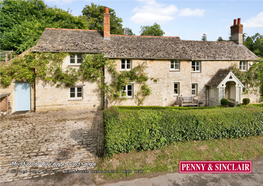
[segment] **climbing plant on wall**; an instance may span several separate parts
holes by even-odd
[[[35,81],[36,77],[42,79],[45,83],[49,83],[58,87],[62,86],[67,87],[73,86],[79,81],[88,81],[97,82],[100,89],[110,101],[121,101],[127,99],[122,94],[123,87],[132,82],[138,84],[140,88],[135,97],[139,106],[142,104],[146,96],[150,95],[151,92],[149,86],[145,83],[149,79],[144,71],[146,67],[144,63],[137,66],[129,71],[124,71],[118,72],[116,70],[114,61],[105,58],[103,54],[92,54],[83,55],[83,61],[78,69],[70,67],[62,68],[62,62],[69,53],[35,53],[29,52],[28,54],[14,59],[7,64],[0,64],[1,71],[0,74],[1,87],[6,87],[11,84],[12,80],[23,81],[31,83]],[[110,83],[105,82],[104,67],[108,70],[112,77],[112,82]],[[155,83],[156,79],[154,79]]]
[[[250,90],[253,91],[258,91],[258,87],[260,87],[260,90],[262,94],[263,92],[263,58],[258,61],[259,62],[254,62],[254,64],[246,71],[240,71],[240,70],[237,65],[234,65],[228,68],[235,74],[239,80],[243,83],[249,84]],[[248,93],[248,91],[244,92],[247,93]]]

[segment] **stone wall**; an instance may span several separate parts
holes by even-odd
[[[36,81],[36,111],[63,110],[75,110],[96,109],[101,107],[102,103],[102,96],[97,84],[92,82],[83,82],[79,81],[76,85],[82,87],[82,99],[74,99],[70,98],[70,88],[66,87],[61,87],[57,88],[55,85],[47,84],[38,78]],[[80,65],[74,65],[70,64],[70,57],[68,56],[64,59],[62,67],[65,71],[66,67],[79,68]]]
[[[146,98],[143,105],[152,106],[171,106],[179,95],[185,96],[191,96],[191,83],[198,83],[198,95],[194,98],[200,98],[204,100],[206,99],[206,89],[205,85],[216,73],[220,69],[226,69],[235,64],[239,66],[239,61],[201,61],[201,72],[191,72],[191,61],[180,61],[180,70],[176,71],[170,70],[170,60],[132,60],[132,66],[133,68],[140,64],[144,62],[147,67],[145,71],[148,75],[149,79],[155,78],[159,81],[155,82],[148,80],[147,83],[151,89],[151,95]],[[127,99],[127,100],[120,103],[112,103],[109,105],[137,105],[136,100],[131,98]],[[173,86],[174,82],[178,82],[180,85],[180,90],[178,95],[174,95]],[[106,81],[108,83],[112,81],[111,75],[105,69]],[[251,102],[257,102],[258,95],[250,96],[252,95],[247,95],[251,100]],[[116,67],[119,72],[120,68],[121,59],[114,59],[117,66]],[[134,95],[136,94],[140,86],[134,83]]]

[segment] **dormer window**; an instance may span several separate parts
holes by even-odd
[[[131,60],[129,59],[122,59],[121,62],[121,70],[131,70]]]
[[[247,61],[240,61],[239,67],[240,71],[246,71],[247,69]]]
[[[82,54],[70,54],[70,64],[81,64],[82,62]]]
[[[171,60],[170,63],[170,70],[179,71],[180,67],[180,61],[178,60]]]

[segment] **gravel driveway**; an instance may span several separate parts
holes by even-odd
[[[4,182],[22,179],[28,179],[43,176],[52,175],[61,171],[69,170],[73,171],[86,170],[96,166],[94,161],[96,156],[100,155],[103,151],[102,146],[103,140],[102,111],[89,111],[63,111],[40,113],[32,113],[16,114],[10,115],[0,118],[0,182]]]

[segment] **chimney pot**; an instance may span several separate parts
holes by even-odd
[[[238,18],[238,25],[241,24],[241,18]]]
[[[235,18],[234,21],[234,27],[237,23],[237,20]]]
[[[127,29],[123,28],[123,35],[126,35],[126,30]]]
[[[104,20],[104,26],[103,31],[104,35],[104,39],[110,39],[110,16],[108,7],[105,7]]]
[[[105,13],[109,13],[109,11],[108,7],[105,7]]]

